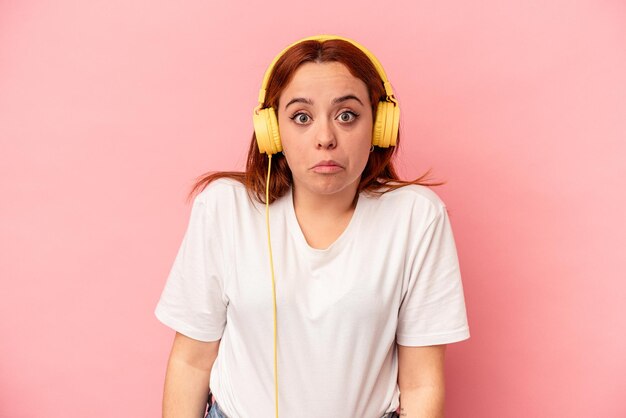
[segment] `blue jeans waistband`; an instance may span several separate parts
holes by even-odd
[[[223,412],[220,408],[217,402],[213,402],[211,405],[211,399],[209,403],[209,409],[206,418],[229,418]],[[400,416],[395,412],[388,412],[380,418],[397,418]]]

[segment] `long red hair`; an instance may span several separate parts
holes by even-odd
[[[333,39],[324,41],[310,40],[299,43],[287,50],[277,61],[268,82],[264,107],[272,107],[278,109],[280,95],[289,82],[300,65],[309,62],[323,63],[328,62],[339,62],[346,66],[352,75],[365,83],[368,89],[374,119],[378,103],[386,98],[383,83],[376,69],[368,57],[359,48],[344,40]],[[443,182],[435,183],[425,181],[431,170],[412,181],[400,180],[393,165],[392,158],[401,141],[399,133],[395,147],[383,148],[375,147],[369,158],[361,177],[357,192],[365,191],[377,193],[383,193],[410,184],[429,186],[436,186],[444,184]],[[188,196],[191,199],[213,181],[220,178],[232,178],[244,184],[249,194],[261,203],[265,203],[265,195],[268,160],[267,155],[260,153],[257,144],[256,135],[253,133],[249,147],[245,172],[211,172],[201,175],[194,184]],[[272,156],[272,173],[269,189],[269,204],[285,194],[292,185],[292,174],[282,153]]]

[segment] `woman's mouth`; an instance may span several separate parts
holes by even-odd
[[[342,165],[333,160],[322,160],[314,165],[311,169],[314,173],[330,174],[338,172],[344,169]]]

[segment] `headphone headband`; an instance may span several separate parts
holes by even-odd
[[[362,45],[355,41],[344,37],[332,35],[317,35],[315,36],[307,37],[299,40],[291,44],[282,50],[274,59],[266,71],[263,80],[258,99],[259,107],[257,108],[261,109],[265,101],[266,90],[269,79],[277,62],[289,49],[298,44],[307,41],[315,41],[324,42],[330,40],[341,40],[349,43],[361,50],[370,60],[374,66],[383,82],[388,101],[395,102],[391,85],[381,64],[373,54]]]
[[[374,67],[383,83],[386,95],[384,99],[379,100],[375,113],[372,136],[372,145],[384,148],[396,145],[398,133],[400,112],[397,100],[395,99],[391,85],[378,59],[363,46],[352,40],[342,37],[331,35],[319,35],[301,39],[282,50],[274,59],[266,71],[263,80],[262,86],[259,92],[258,103],[253,112],[253,121],[257,143],[261,153],[274,154],[282,151],[282,147],[276,111],[273,107],[264,108],[268,83],[277,62],[289,50],[297,44],[308,41],[324,42],[330,40],[340,40],[351,44],[365,54]]]

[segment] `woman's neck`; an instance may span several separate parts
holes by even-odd
[[[293,186],[293,203],[296,214],[314,214],[318,217],[331,219],[344,216],[353,213],[356,205],[358,182],[348,186],[339,192],[332,194],[322,194],[314,193],[303,187]]]
[[[337,193],[329,195],[321,195],[306,189],[293,186],[293,201],[296,218],[305,239],[311,248],[325,249],[335,242],[344,231],[350,222],[355,210],[357,201],[356,193],[358,182]]]

